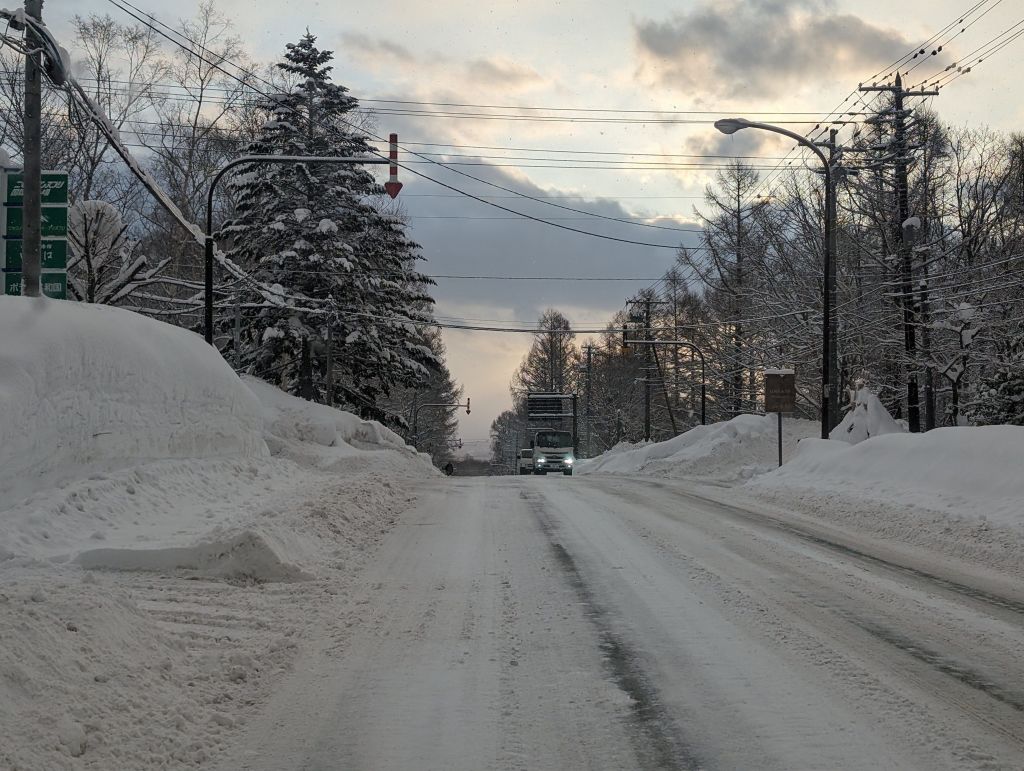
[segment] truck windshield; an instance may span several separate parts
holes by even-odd
[[[537,433],[536,440],[537,446],[549,448],[562,447],[567,447],[573,445],[570,432],[556,431],[543,431]]]
[[[520,453],[520,457],[523,458],[531,458],[532,456],[532,450],[530,449],[523,449]]]

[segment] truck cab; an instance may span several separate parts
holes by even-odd
[[[517,459],[517,474],[533,474],[533,454],[534,452],[532,448],[520,449]]]
[[[549,472],[561,472],[565,475],[572,475],[575,461],[573,436],[572,432],[557,430],[540,430],[535,434],[532,444],[533,470],[534,474],[544,475]]]

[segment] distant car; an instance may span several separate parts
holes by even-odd
[[[517,474],[532,474],[534,466],[533,455],[533,448],[527,448],[519,451],[519,454],[517,460]]]

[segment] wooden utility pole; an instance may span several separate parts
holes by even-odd
[[[893,94],[893,145],[897,218],[894,230],[900,256],[901,272],[901,286],[905,351],[907,355],[907,413],[909,430],[916,433],[921,430],[917,365],[917,352],[916,317],[914,295],[913,257],[908,240],[904,234],[904,224],[910,218],[908,180],[909,150],[906,137],[908,112],[904,106],[904,98],[910,96],[937,96],[939,91],[910,91],[904,89],[901,75],[897,72],[894,84],[877,86],[861,86],[860,91],[887,91]]]
[[[592,361],[594,346],[589,343],[583,348],[586,354],[585,399],[585,435],[586,457],[593,457],[591,439],[592,441]]]
[[[651,437],[651,381],[650,377],[651,365],[651,348],[648,344],[645,348],[644,365],[644,441],[650,441]],[[651,300],[648,296],[644,301],[644,340],[651,340]]]
[[[23,197],[23,224],[22,263],[23,295],[31,297],[39,297],[41,293],[41,105],[42,89],[41,42],[32,25],[28,24],[25,31],[26,48],[25,79]],[[41,22],[43,0],[25,0],[25,11],[27,15]]]

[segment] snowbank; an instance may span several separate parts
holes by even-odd
[[[266,696],[297,654],[304,631],[332,616],[323,610],[414,498],[409,489],[437,471],[388,429],[337,410],[296,399],[258,380],[241,380],[213,349],[193,334],[121,309],[67,302],[0,297],[0,632],[0,768],[170,768],[210,766],[246,709]]]
[[[801,442],[796,457],[780,468],[749,483],[751,491],[807,490],[838,505],[845,502],[864,500],[889,504],[891,508],[910,506],[944,513],[953,517],[1019,528],[1024,527],[1024,477],[1019,470],[1024,453],[1024,427],[1010,426],[940,428],[923,434],[886,434],[853,445],[811,438]]]
[[[399,435],[375,421],[365,421],[352,414],[324,405],[298,399],[263,381],[249,376],[243,376],[242,380],[259,401],[264,424],[264,437],[272,454],[286,456],[303,463],[324,466],[341,459],[360,456],[362,451],[393,451],[418,464],[428,457],[420,459]]]
[[[778,423],[775,415],[747,415],[738,415],[731,420],[693,428],[667,441],[655,443],[620,444],[598,457],[580,462],[576,470],[581,474],[596,473],[637,474],[676,478],[699,477],[722,483],[741,481],[776,468],[778,463],[777,446]],[[783,419],[783,458],[789,457],[795,450],[798,440],[816,434],[818,427],[814,421]]]
[[[415,477],[433,472],[428,461],[411,450],[391,430],[335,409],[299,400],[257,379],[241,380],[212,348],[193,333],[120,309],[66,302],[4,297],[0,299],[0,326],[5,332],[0,355],[0,558],[22,557],[126,570],[188,570],[203,575],[278,580],[309,578],[331,549],[316,528],[301,527],[282,513],[301,491],[337,476],[374,472],[374,478],[397,474]],[[387,503],[369,484],[362,488],[372,503]]]
[[[853,407],[846,414],[843,419],[829,434],[830,439],[843,441],[853,445],[869,438],[886,434],[906,432],[906,428],[893,419],[876,395],[866,387],[862,387],[855,393]]]
[[[2,295],[0,305],[0,510],[35,492],[93,472],[104,472],[155,459],[237,457],[262,457],[267,455],[259,404],[215,351],[190,332],[118,308]]]

